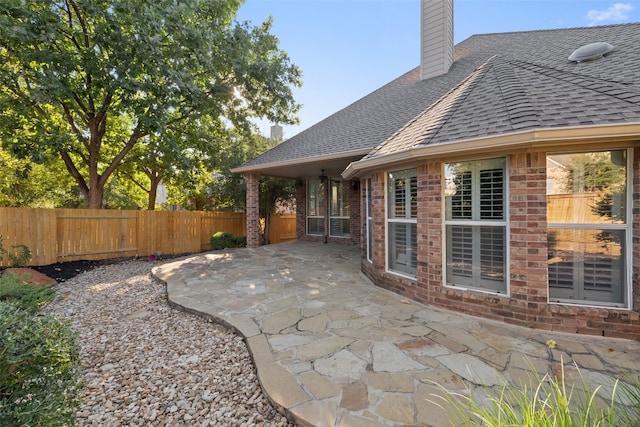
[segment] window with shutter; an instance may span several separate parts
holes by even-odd
[[[626,307],[629,303],[630,261],[626,248],[630,247],[630,214],[626,206],[630,168],[628,164],[630,157],[626,149],[599,152],[554,154],[547,155],[547,211],[549,299],[553,302]]]
[[[388,270],[413,277],[416,277],[417,265],[417,169],[410,169],[389,173],[387,177],[387,198],[388,202],[387,213],[388,247]]]
[[[493,292],[507,293],[507,276],[506,272],[507,260],[506,242],[507,238],[505,197],[506,186],[505,177],[506,163],[505,159],[491,159],[479,161],[445,164],[445,218],[446,228],[446,283],[451,286],[461,286]]]

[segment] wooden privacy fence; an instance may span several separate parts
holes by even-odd
[[[246,236],[246,217],[244,213],[226,212],[160,211],[124,211],[116,210],[0,208],[0,232],[5,250],[17,255],[21,251],[13,245],[26,245],[33,254],[29,265],[46,265],[58,262],[142,256],[159,253],[168,255],[196,253],[211,250],[210,237],[218,231],[228,232],[236,236]],[[291,230],[295,230],[295,215],[275,215],[272,220],[271,233],[272,244],[291,239]],[[9,266],[9,261],[6,253],[0,266]]]

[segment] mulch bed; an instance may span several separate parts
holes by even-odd
[[[122,259],[111,259],[109,260],[82,260],[57,263],[44,266],[35,266],[24,268],[0,268],[0,275],[7,271],[20,276],[25,275],[30,276],[32,284],[41,285],[50,285],[54,282],[61,283],[71,279],[84,272],[103,265],[108,265],[122,261]]]
[[[115,259],[97,260],[80,260],[57,263],[44,266],[34,266],[21,269],[17,269],[16,273],[21,274],[29,274],[27,270],[31,270],[40,273],[33,276],[34,279],[33,284],[40,284],[35,281],[45,281],[39,277],[40,274],[52,279],[59,283],[65,282],[86,271],[92,270],[97,267],[121,262],[131,258],[113,258]],[[163,260],[174,258],[181,255],[162,256]],[[10,270],[10,268],[0,268],[0,277],[6,270]],[[161,260],[158,257],[157,261]],[[41,283],[44,284],[51,284],[49,283]]]

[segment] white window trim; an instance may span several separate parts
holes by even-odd
[[[340,235],[332,234],[331,220],[335,219],[344,220],[350,220],[350,217],[344,216],[330,216],[329,219],[329,228],[328,232],[330,237],[337,238],[349,239],[351,236],[351,224],[349,224],[349,234],[347,235]]]
[[[309,206],[310,188],[311,183],[318,180],[308,179],[307,182],[306,188],[305,205],[306,203],[305,210],[306,215],[305,218],[305,235],[312,236],[324,236],[326,232],[318,233],[309,233],[309,225],[310,219],[323,219],[325,224],[323,225],[326,230],[326,219],[324,215],[308,215],[309,210]],[[326,194],[322,196],[326,198]],[[325,199],[325,206],[327,202]]]
[[[336,235],[332,233],[331,221],[334,219],[345,220],[350,221],[351,216],[338,216],[332,215],[332,203],[331,198],[332,184],[337,182],[341,186],[345,185],[347,189],[346,198],[350,200],[351,194],[351,190],[349,185],[347,181],[341,180],[329,180],[328,186],[329,190],[329,195],[328,206],[329,210],[328,217],[328,235],[331,237],[340,239],[347,239],[351,238],[351,225],[349,222],[349,233],[346,235]],[[347,183],[347,185],[344,184]],[[350,209],[351,212],[351,206]]]
[[[416,169],[416,179],[417,177],[417,168],[408,167],[404,169],[389,171],[384,172],[384,190],[385,234],[385,272],[398,276],[413,280],[417,280],[417,265],[416,268],[416,275],[412,275],[394,270],[390,269],[390,265],[389,258],[390,254],[389,247],[389,226],[390,222],[416,224],[416,230],[417,228],[417,218],[412,219],[404,218],[389,218],[389,206],[388,201],[389,194],[388,187],[389,189],[388,175],[394,172],[398,172],[402,170]]]
[[[368,262],[372,264],[372,258],[373,254],[371,253],[373,250],[372,237],[370,229],[372,227],[373,221],[372,213],[370,207],[372,204],[372,180],[369,176],[365,181],[365,195],[366,217],[365,221],[366,235],[366,257]]]
[[[441,167],[442,184],[441,187],[441,205],[442,219],[441,223],[442,249],[442,267],[443,286],[447,288],[466,291],[471,291],[508,298],[511,296],[510,277],[510,221],[509,206],[510,197],[509,184],[510,180],[509,167],[509,158],[505,157],[504,189],[505,193],[504,200],[505,204],[504,209],[504,220],[500,221],[490,221],[492,226],[503,226],[505,230],[505,249],[504,253],[505,261],[505,282],[506,288],[505,292],[500,292],[479,288],[466,286],[462,285],[448,284],[447,275],[447,248],[446,244],[447,240],[446,229],[447,225],[467,225],[472,226],[487,225],[487,221],[446,220],[446,202],[445,191],[446,185],[445,166],[448,162],[442,162]],[[467,162],[477,162],[485,160],[491,160],[491,158],[481,158],[483,159],[470,160]]]
[[[582,224],[560,223],[547,223],[547,229],[563,228],[564,229],[602,229],[625,230],[625,245],[626,245],[625,258],[626,272],[625,270],[626,286],[625,292],[626,300],[626,305],[615,303],[588,301],[584,304],[580,304],[571,299],[550,299],[549,282],[547,279],[547,302],[552,305],[573,306],[591,308],[616,308],[622,310],[632,310],[633,294],[633,229],[633,161],[634,155],[633,148],[629,147],[622,148],[613,148],[600,151],[626,150],[627,154],[627,166],[626,177],[627,181],[626,194],[626,220],[624,225],[616,224]],[[546,156],[557,154],[563,154],[566,152],[547,152]],[[592,150],[588,151],[577,151],[574,153],[586,153],[598,151],[599,150]]]

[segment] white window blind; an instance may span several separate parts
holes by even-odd
[[[505,194],[506,190],[505,175],[506,163],[505,159],[491,159],[481,161],[449,164],[445,165],[445,203],[447,284],[454,286],[461,286],[501,293],[507,292],[506,249]]]
[[[387,179],[387,197],[388,201],[387,216],[388,244],[388,270],[415,277],[417,268],[417,169],[412,169],[388,173]]]

